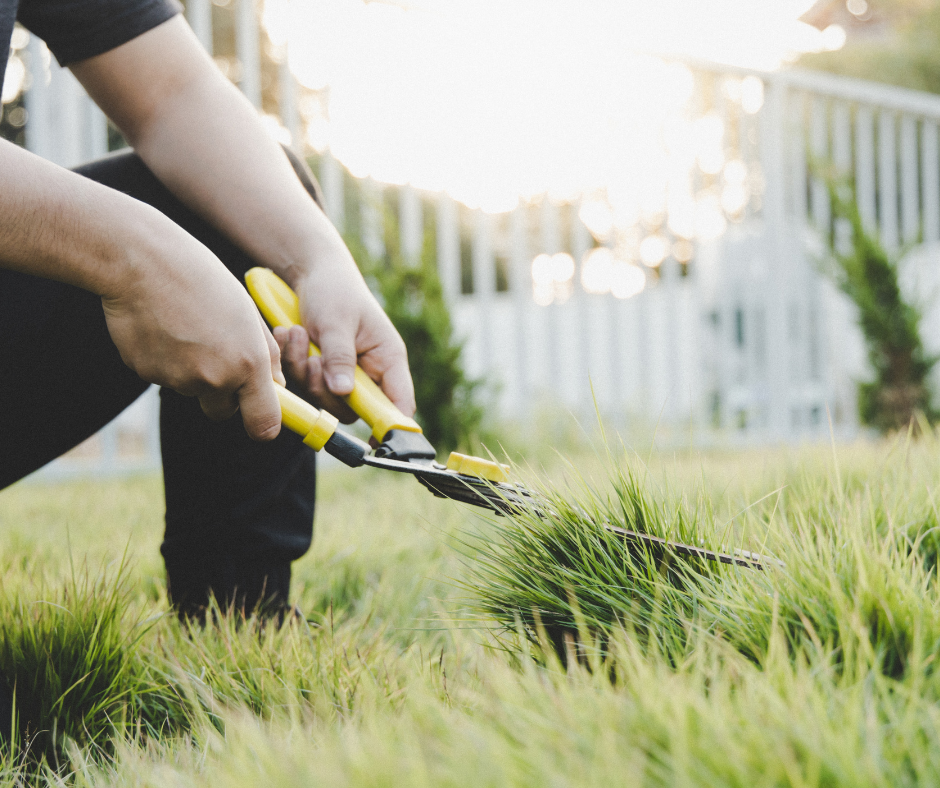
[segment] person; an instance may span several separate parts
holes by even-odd
[[[160,423],[166,506],[164,554],[170,600],[182,616],[199,615],[213,594],[223,606],[282,611],[287,603],[291,565],[311,544],[315,485],[314,453],[281,427],[275,381],[282,383],[281,358],[293,388],[348,423],[356,417],[341,398],[351,391],[357,361],[406,415],[415,412],[414,394],[404,344],[368,289],[342,239],[315,202],[317,187],[305,165],[271,140],[252,106],[216,68],[186,23],[175,0],[0,0],[0,51],[7,52],[15,19],[43,40],[126,137],[133,148],[69,172],[7,142],[0,142],[0,490],[90,437],[154,383],[161,385]],[[258,264],[273,269],[299,293],[305,326],[269,332],[241,281],[246,270]],[[322,347],[322,359],[307,357],[308,337]]]

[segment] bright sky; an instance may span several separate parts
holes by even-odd
[[[510,209],[519,197],[545,193],[568,196],[607,187],[633,190],[636,195],[657,189],[702,152],[699,144],[716,128],[683,126],[679,119],[692,92],[691,74],[685,67],[665,64],[648,53],[675,54],[763,69],[777,68],[796,52],[823,48],[822,35],[797,20],[813,0],[413,0],[397,4],[357,0],[266,0],[265,22],[273,41],[288,41],[291,67],[301,84],[318,89],[329,87],[328,120],[311,125],[311,143],[326,147],[356,175],[448,192],[461,201],[493,211]],[[682,161],[664,151],[663,133],[674,135],[672,149],[687,152]]]

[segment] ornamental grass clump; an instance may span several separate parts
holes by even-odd
[[[613,463],[606,489],[580,487],[547,491],[543,517],[529,511],[491,520],[490,532],[474,544],[477,563],[467,584],[475,592],[477,609],[500,625],[503,644],[512,649],[514,633],[554,650],[564,662],[575,645],[578,654],[610,656],[610,642],[625,638],[662,655],[673,665],[681,664],[706,638],[730,647],[758,666],[765,665],[775,648],[794,660],[837,675],[862,676],[873,670],[891,679],[903,678],[911,664],[930,664],[940,649],[940,609],[930,525],[937,518],[932,509],[917,511],[906,523],[888,515],[883,493],[867,487],[848,494],[838,480],[801,479],[801,495],[784,489],[726,521],[717,517],[703,492],[691,503],[659,488],[628,458]],[[762,554],[763,571],[633,548],[605,526],[610,525],[728,553],[740,547]],[[933,681],[934,667],[924,674]]]
[[[127,621],[127,596],[122,566],[117,577],[77,575],[52,598],[28,598],[22,594],[0,594],[0,680],[5,680],[14,694],[17,739],[13,745],[25,749],[30,760],[55,766],[61,763],[68,741],[83,747],[106,750],[115,736],[161,731],[170,699],[163,696],[145,677],[146,669],[137,646],[147,627],[143,623]]]
[[[614,631],[626,629],[644,639],[653,633],[675,653],[683,652],[699,600],[699,587],[706,587],[719,568],[703,559],[677,560],[672,556],[629,544],[607,525],[712,549],[715,545],[701,525],[708,520],[706,499],[700,498],[693,509],[686,502],[655,498],[636,470],[624,464],[613,469],[608,490],[600,492],[582,481],[577,489],[555,490],[543,487],[544,504],[538,511],[530,510],[491,520],[498,537],[494,541],[489,533],[468,543],[474,551],[467,584],[477,597],[477,610],[501,624],[505,632],[521,631],[531,643],[540,644],[546,637],[563,660],[573,642],[583,654],[596,647],[602,650]]]

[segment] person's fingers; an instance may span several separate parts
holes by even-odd
[[[278,330],[279,341],[282,353],[282,360],[290,377],[296,381],[304,382],[307,375],[307,360],[309,344],[309,339],[305,329],[300,326],[292,326],[288,328],[282,328]]]
[[[265,337],[268,347],[270,357],[272,377],[276,382],[283,386],[286,386],[286,381],[281,366],[281,354],[279,346],[270,331],[262,324]]]
[[[237,411],[239,406],[238,400],[234,393],[217,390],[213,390],[198,397],[201,408],[208,418],[214,421],[222,421],[227,419],[234,415]]]
[[[352,424],[358,419],[357,415],[343,399],[335,395],[327,388],[324,377],[322,358],[315,356],[311,356],[307,360],[306,389],[319,405],[334,415],[344,424]]]
[[[281,410],[274,383],[266,369],[261,369],[253,373],[237,392],[238,404],[246,431],[253,440],[262,441],[271,440],[279,434],[281,426]]]
[[[404,415],[413,416],[416,411],[416,403],[414,386],[406,358],[403,362],[394,365],[383,374],[382,381],[382,389],[389,398]]]
[[[354,388],[354,374],[357,358],[354,333],[344,326],[334,325],[325,330],[321,331],[319,337],[324,377],[327,387],[332,394],[339,396],[348,395]]]
[[[272,334],[283,356],[288,339],[289,333],[289,327],[281,326],[275,326],[272,330]]]
[[[412,416],[416,410],[414,387],[408,363],[407,352],[403,343],[399,343],[397,347],[389,348],[387,344],[373,350],[360,357],[360,365],[374,379],[378,379],[382,390],[403,414]]]

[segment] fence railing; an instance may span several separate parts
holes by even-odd
[[[503,418],[527,421],[542,404],[564,407],[591,421],[596,408],[616,427],[640,423],[687,443],[690,435],[738,436],[747,440],[791,440],[834,432],[846,436],[856,433],[855,381],[866,373],[864,351],[851,306],[816,270],[822,234],[835,232],[827,190],[812,174],[811,160],[828,160],[854,176],[862,218],[891,251],[940,240],[940,97],[816,73],[792,71],[769,74],[697,63],[689,64],[700,98],[690,103],[690,113],[720,119],[724,160],[738,163],[746,200],[729,210],[727,231],[689,246],[690,254],[670,245],[657,265],[644,267],[647,287],[591,292],[584,277],[588,256],[599,245],[580,216],[581,204],[558,204],[546,198],[499,215],[469,209],[446,196],[352,178],[328,152],[318,159],[327,212],[339,227],[358,234],[371,254],[384,254],[385,196],[394,191],[402,258],[415,261],[432,226],[439,273],[458,331],[465,340],[465,362],[470,372],[493,382],[494,406]],[[49,73],[34,74],[28,98],[27,147],[67,167],[107,150],[107,124],[70,75],[50,63],[41,42],[30,42],[31,61]],[[73,456],[55,464],[47,474],[157,466],[156,397],[150,394],[133,414],[116,421],[98,436],[98,460]],[[235,19],[242,88],[259,105],[258,29],[251,0],[239,0]],[[554,297],[540,298],[537,257],[568,254],[574,267],[558,279]],[[298,145],[300,140],[296,85],[283,66],[280,115]],[[210,0],[190,0],[187,14],[200,39],[212,50]],[[132,433],[142,436],[136,463],[124,463],[120,449]],[[730,173],[696,176],[702,185],[719,191]]]

